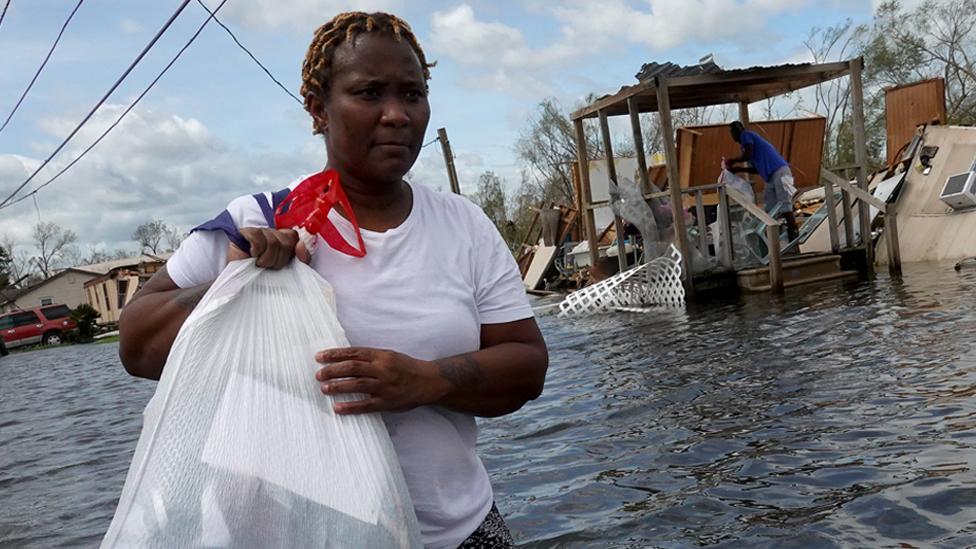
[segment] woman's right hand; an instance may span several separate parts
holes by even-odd
[[[310,254],[294,229],[249,228],[242,228],[239,232],[250,244],[250,255],[233,244],[229,245],[227,256],[228,262],[252,257],[256,259],[255,263],[258,267],[274,269],[282,269],[294,257],[306,264],[310,263]]]

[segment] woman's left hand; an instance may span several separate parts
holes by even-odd
[[[324,350],[316,354],[316,361],[327,365],[316,372],[315,377],[321,384],[321,389],[324,394],[334,395],[352,393],[364,394],[366,399],[336,403],[333,410],[338,414],[352,414],[387,411],[405,411],[419,406],[432,404],[440,400],[450,389],[449,383],[440,376],[438,365],[433,362],[419,360],[394,351],[357,347]]]

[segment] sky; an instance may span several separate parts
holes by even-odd
[[[314,29],[342,10],[390,11],[410,22],[429,60],[437,61],[429,86],[432,115],[425,143],[436,137],[437,128],[446,127],[456,158],[463,194],[474,193],[480,173],[491,169],[511,187],[519,184],[523,167],[513,149],[540,101],[551,96],[568,110],[579,106],[587,93],[606,94],[633,83],[642,64],[651,61],[693,64],[709,53],[723,69],[809,60],[802,43],[812,28],[836,25],[847,19],[868,23],[878,0],[665,0],[545,1],[297,0],[228,0],[218,16],[288,89],[298,94],[301,63]],[[322,169],[326,161],[323,141],[311,134],[309,117],[300,105],[277,86],[240,50],[220,27],[211,23],[162,79],[109,136],[65,174],[31,198],[0,211],[0,232],[29,250],[31,226],[39,220],[57,223],[78,233],[79,252],[138,247],[130,238],[136,226],[155,218],[186,230],[214,216],[235,196],[283,188],[296,177]],[[177,8],[180,1],[88,0],[81,5],[48,64],[0,137],[0,200],[15,190],[76,126]],[[0,28],[0,122],[6,118],[40,64],[77,0],[12,0]],[[71,161],[114,121],[177,52],[207,16],[194,0],[91,120],[20,194],[28,193]],[[423,149],[410,175],[411,181],[442,190],[449,189],[441,148],[436,143]],[[204,0],[213,8],[220,0]]]

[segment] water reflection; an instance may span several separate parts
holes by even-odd
[[[976,541],[972,436],[976,407],[970,398],[976,389],[974,290],[976,273],[955,273],[950,266],[909,266],[901,282],[879,275],[875,281],[792,290],[781,298],[759,295],[689,308],[684,316],[620,315],[567,322],[550,316],[542,319],[554,361],[545,396],[517,416],[484,422],[483,454],[495,476],[500,505],[526,546],[741,546],[798,547],[973,545]]]
[[[482,422],[481,453],[492,474],[498,503],[525,547],[866,547],[976,546],[976,402],[976,313],[973,308],[976,271],[957,273],[948,266],[907,266],[902,282],[880,276],[873,282],[791,289],[783,298],[756,295],[665,314],[605,316],[571,322],[545,316],[540,320],[551,349],[552,368],[544,395],[516,415]],[[140,429],[140,414],[155,385],[127,377],[118,364],[114,344],[48,350],[0,358],[0,547],[94,546],[109,524]]]

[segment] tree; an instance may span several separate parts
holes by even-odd
[[[33,260],[45,279],[53,275],[53,270],[62,264],[67,256],[70,256],[73,249],[72,245],[78,239],[73,230],[63,228],[52,222],[39,222],[33,227],[32,235],[39,253]]]
[[[491,171],[486,171],[479,178],[478,190],[473,197],[474,201],[478,204],[500,232],[511,250],[520,243],[514,241],[515,235],[513,223],[509,219],[508,199],[503,180]]]
[[[131,238],[140,244],[140,250],[144,252],[148,249],[153,255],[157,254],[160,243],[166,235],[168,227],[161,220],[155,219],[138,226]]]
[[[824,160],[827,167],[854,164],[853,130],[850,80],[846,77],[815,85],[812,111],[824,114],[826,121]],[[816,64],[837,61],[843,61],[860,54],[862,48],[860,37],[867,35],[868,30],[866,26],[857,26],[849,19],[840,24],[824,28],[814,27],[810,32],[804,44]]]
[[[572,173],[572,163],[578,160],[574,125],[555,99],[549,98],[539,103],[535,116],[528,122],[516,144],[516,153],[527,165],[527,176],[534,180],[544,199],[573,205],[575,196]],[[584,124],[584,133],[587,144],[587,152],[591,160],[603,157],[603,148],[596,126],[592,124]]]
[[[78,327],[78,342],[85,343],[89,343],[93,341],[96,329],[96,320],[100,317],[100,313],[88,303],[83,303],[70,311],[70,318],[75,321]]]
[[[164,236],[167,244],[168,251],[175,251],[180,245],[185,237],[185,233],[175,226],[169,226],[167,225],[164,232]]]
[[[12,260],[9,252],[0,244],[0,290],[6,289],[12,282],[10,274],[10,264]]]
[[[26,252],[18,249],[16,241],[9,235],[4,235],[0,240],[0,246],[7,252],[9,260],[6,266],[6,271],[9,277],[9,283],[13,285],[22,285],[23,281],[27,279],[31,276],[34,269],[30,258]]]
[[[928,0],[909,12],[904,11],[900,2],[889,0],[880,5],[876,11],[869,41],[865,46],[866,76],[875,82],[878,87],[898,85],[935,77],[943,78],[946,85],[946,103],[948,123],[965,125],[976,123],[976,16],[976,0]]]
[[[103,251],[96,244],[90,244],[87,255],[82,262],[87,265],[105,262],[110,260],[111,256],[107,253]]]

